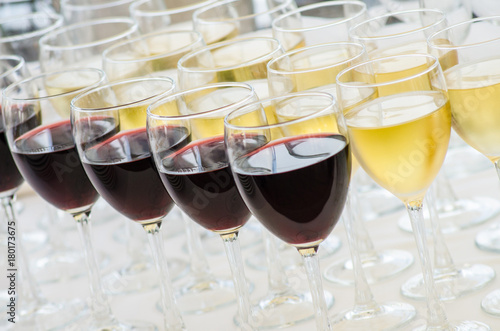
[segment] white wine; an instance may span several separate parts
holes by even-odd
[[[453,127],[463,140],[494,162],[500,160],[500,114],[499,110],[500,104],[500,59],[496,58],[492,58],[487,60],[471,64],[461,66],[457,66],[445,72],[445,75],[449,90],[449,95],[453,121]]]
[[[445,93],[429,91],[427,92],[412,92],[378,98],[358,106],[349,111],[345,114],[354,154],[365,171],[379,184],[407,203],[421,199],[439,171],[446,155],[451,131],[451,117],[449,101]]]

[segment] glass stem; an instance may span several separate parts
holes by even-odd
[[[13,203],[15,199],[14,196],[10,196],[2,198],[2,203],[7,221],[7,227],[13,227],[15,231],[15,248],[20,258],[14,262],[18,264],[12,269],[18,269],[19,273],[19,279],[17,280],[17,284],[21,284],[19,294],[16,300],[16,304],[19,308],[23,306],[32,308],[40,307],[44,301],[41,296],[39,288],[30,270],[28,256],[24,250],[24,246],[21,241],[22,236],[18,233],[19,228]],[[26,301],[20,304],[21,301]]]
[[[239,328],[242,330],[254,330],[253,325],[253,316],[249,296],[248,286],[244,271],[244,265],[238,239],[238,231],[235,232],[221,235],[231,271],[237,299],[239,319]]]
[[[279,257],[279,251],[277,245],[276,239],[267,229],[263,228],[262,230],[265,248],[266,260],[267,267],[268,271],[268,275],[269,291],[276,293],[282,293],[286,291],[290,288],[285,271]]]
[[[308,279],[315,312],[316,326],[317,331],[331,331],[332,329],[329,320],[327,307],[324,295],[319,263],[319,259],[317,255],[317,251],[318,247],[311,248],[298,249],[303,259]]]
[[[432,185],[428,192],[425,200],[429,211],[430,222],[432,227],[432,231],[434,242],[434,274],[441,274],[458,273],[455,266],[450,252],[446,244],[441,228],[439,221],[439,217],[437,209],[436,202],[435,192],[436,188]]]
[[[92,242],[91,234],[90,211],[88,211],[72,215],[77,223],[78,230],[84,250],[84,255],[87,266],[90,288],[90,306],[93,317],[93,327],[100,328],[106,328],[117,324],[112,313],[108,298],[104,291],[100,274]]]
[[[495,162],[494,163],[495,169],[499,178],[500,178],[500,159]]]
[[[190,259],[190,267],[195,279],[205,279],[210,277],[211,272],[202,244],[199,232],[196,227],[196,223],[192,220],[183,212],[182,215],[185,225],[187,246]]]
[[[354,311],[361,312],[369,310],[373,311],[377,310],[378,306],[374,299],[363,268],[360,253],[358,249],[360,247],[356,237],[356,229],[365,227],[358,222],[360,221],[356,216],[355,207],[351,198],[352,191],[349,191],[348,199],[347,199],[343,214],[345,228],[353,266],[355,295],[355,302]]]
[[[181,314],[176,303],[173,288],[169,274],[167,261],[162,237],[160,232],[161,222],[147,224],[142,226],[147,233],[150,246],[152,251],[152,255],[159,275],[160,281],[161,299],[163,311],[165,330],[177,331],[186,330]]]
[[[425,285],[427,309],[427,328],[432,329],[449,330],[450,326],[445,313],[444,308],[437,294],[435,287],[433,271],[428,247],[423,214],[423,205],[421,200],[419,201],[415,201],[407,203],[407,208],[411,222],[420,261]]]

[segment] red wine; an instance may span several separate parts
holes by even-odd
[[[9,148],[6,135],[2,124],[0,123],[0,192],[0,196],[10,194],[16,190],[19,186],[23,184],[24,180],[16,165]],[[32,129],[38,125],[40,121],[40,116],[33,115],[26,121],[16,126],[13,131],[17,134],[21,134]],[[1,104],[0,106],[0,121],[1,123]]]
[[[90,208],[95,202],[99,196],[85,173],[75,146],[71,130],[71,124],[69,120],[64,120],[53,124],[38,127],[18,137],[14,142],[12,154],[17,165],[24,178],[40,196],[59,209],[71,212],[79,212]]]
[[[236,178],[236,182],[244,200],[254,215],[265,227],[282,240],[293,245],[316,246],[330,234],[341,215],[346,199],[350,175],[351,159],[349,146],[343,136],[318,134],[313,136],[306,136],[283,139],[273,142],[237,159],[233,170]]]
[[[152,158],[148,142],[146,128],[141,128],[120,133],[86,150],[83,165],[96,189],[107,202],[119,212],[132,220],[145,223],[158,220],[165,216],[174,205],[161,180]]]
[[[248,221],[250,214],[238,191],[230,168],[228,164],[223,137],[217,137],[193,142],[162,159],[162,166],[160,172],[163,182],[174,201],[187,215],[206,229],[219,232],[226,232],[238,229]]]

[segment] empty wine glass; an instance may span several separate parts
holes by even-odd
[[[448,86],[454,129],[468,144],[485,156],[493,163],[500,177],[499,145],[496,139],[498,132],[495,127],[499,121],[496,109],[499,102],[496,91],[499,87],[497,57],[500,52],[500,31],[499,27],[500,15],[469,20],[449,27],[438,32],[429,37],[428,43],[431,50],[436,56],[441,57],[445,54],[452,53],[456,59],[455,65],[445,71],[445,76]],[[500,315],[500,290],[491,293],[482,300],[482,309],[491,314]],[[499,231],[493,228],[481,232],[476,238],[476,243],[480,248],[489,247],[499,239]]]
[[[24,58],[29,69],[32,74],[36,74],[40,72],[39,63],[39,41],[42,36],[63,25],[63,17],[55,12],[49,11],[42,11],[38,12],[32,12],[19,16],[0,18],[0,50],[1,54],[9,54],[18,55]]]
[[[236,188],[226,156],[224,141],[224,116],[230,111],[249,102],[256,100],[256,94],[249,85],[235,83],[222,83],[188,90],[184,90],[161,99],[148,107],[148,136],[153,156],[164,185],[177,206],[193,220],[205,228],[220,235],[224,245],[231,270],[238,306],[238,323],[244,329],[252,324],[252,310],[249,299],[249,290],[245,276],[238,238],[239,229],[250,219],[250,214]]]
[[[451,130],[451,111],[445,81],[438,59],[428,54],[407,54],[380,58],[355,65],[339,73],[337,77],[337,93],[341,107],[344,111],[354,153],[364,170],[378,183],[397,197],[405,204],[412,223],[426,289],[427,323],[423,328],[427,330],[489,330],[488,325],[474,321],[468,321],[452,324],[447,320],[444,308],[436,291],[433,271],[430,259],[423,216],[423,202],[428,189],[442,166],[448,147]]]
[[[175,86],[173,79],[166,77],[126,79],[95,88],[77,96],[71,103],[73,131],[76,145],[86,173],[98,192],[119,212],[128,218],[142,225],[148,236],[153,257],[159,275],[160,287],[164,316],[164,326],[166,330],[185,330],[185,326],[175,301],[174,293],[169,274],[163,241],[160,232],[163,219],[172,208],[174,204],[162,183],[152,159],[147,140],[146,125],[146,110],[150,103],[172,92]]]
[[[279,40],[286,51],[306,46],[324,43],[347,41],[349,40],[349,36],[348,32],[351,27],[368,18],[368,14],[366,4],[361,1],[323,1],[306,5],[277,17],[272,23],[272,32],[274,37]]]
[[[263,2],[257,2],[250,0],[222,0],[197,10],[193,14],[193,25],[195,30],[200,32],[207,44],[212,44],[243,36],[271,36],[271,23],[275,18],[292,10],[298,8],[294,0],[271,0]]]
[[[60,3],[60,12],[63,17],[66,24],[71,24],[96,19],[119,16],[123,17],[130,16],[129,7],[136,0],[62,0]]]
[[[86,175],[77,152],[71,131],[70,114],[70,102],[74,96],[89,88],[102,84],[106,79],[103,71],[90,68],[59,71],[34,76],[13,84],[5,89],[3,95],[3,116],[8,143],[17,166],[25,179],[39,196],[54,206],[70,214],[76,222],[83,245],[89,280],[91,297],[89,303],[92,314],[88,321],[80,321],[76,324],[87,329],[118,328],[127,329],[126,325],[115,320],[102,286],[95,254],[93,248],[90,230],[90,211],[99,196]]]
[[[97,19],[64,26],[54,30],[40,38],[40,50],[39,59],[41,70],[44,72],[58,70],[63,68],[88,67],[102,69],[102,52],[112,44],[140,36],[137,27],[137,23],[132,19],[128,17],[113,17],[111,18]]]
[[[138,24],[139,30],[143,33],[157,32],[161,30],[193,30],[193,25],[192,18],[193,14],[196,10],[219,0],[192,0],[179,2],[175,0],[154,1],[146,0],[140,0],[131,4],[130,9],[130,15]]]
[[[330,234],[341,215],[347,195],[351,166],[351,161],[347,131],[342,115],[330,94],[319,92],[302,92],[261,100],[242,107],[227,116],[225,120],[225,139],[230,162],[238,189],[249,209],[265,227],[280,239],[296,247],[303,258],[306,269],[313,301],[318,330],[331,330],[330,326],[317,255],[319,244]],[[273,107],[275,116],[269,125],[265,108]]]

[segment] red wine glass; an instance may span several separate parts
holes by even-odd
[[[257,99],[255,92],[249,85],[240,83],[220,83],[182,91],[166,97],[148,107],[148,136],[154,159],[165,187],[176,204],[190,218],[206,229],[218,234],[222,238],[231,270],[237,299],[239,314],[239,325],[244,329],[252,325],[252,312],[238,238],[239,231],[247,222],[251,215],[238,192],[227,160],[224,142],[224,116],[236,108]]]
[[[98,329],[115,328],[123,330],[132,329],[134,327],[119,323],[115,320],[102,286],[90,231],[90,218],[91,210],[99,195],[89,180],[80,161],[72,135],[70,117],[70,100],[84,90],[101,85],[106,80],[102,70],[89,68],[59,71],[34,76],[13,84],[6,88],[3,95],[3,117],[8,143],[15,162],[24,178],[38,195],[53,206],[70,214],[76,222],[83,245],[90,285],[91,297],[89,301],[91,315],[88,320],[77,321],[79,327],[83,326],[87,329]]]
[[[347,129],[341,112],[338,108],[332,95],[321,92],[300,92],[266,99],[244,106],[228,115],[225,120],[225,137],[229,161],[232,168],[237,187],[250,211],[272,233],[285,242],[296,247],[303,259],[308,278],[316,316],[316,325],[318,330],[331,330],[323,288],[317,251],[320,243],[328,237],[342,214],[347,197],[351,170],[351,157]],[[269,124],[265,114],[274,114],[274,124]]]
[[[91,89],[74,98],[71,103],[73,132],[76,146],[84,168],[91,182],[102,197],[115,209],[126,217],[142,225],[148,236],[154,261],[159,275],[163,309],[165,330],[184,330],[185,326],[176,303],[170,278],[160,229],[164,218],[175,205],[163,185],[152,159],[146,132],[146,109],[155,99],[173,91],[175,87],[173,79],[166,77],[123,80]]]

